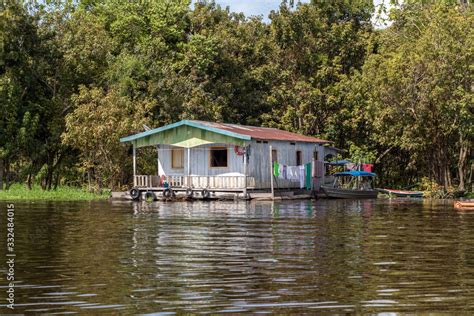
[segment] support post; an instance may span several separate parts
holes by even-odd
[[[160,166],[159,157],[159,147],[160,149],[159,145],[156,146],[157,154],[157,175],[159,178],[160,174],[159,167]]]
[[[136,147],[134,142],[133,144],[133,185],[136,186],[136,168],[137,170],[136,165]]]
[[[273,200],[274,198],[274,186],[273,171],[273,167],[272,150],[272,145],[269,145],[269,154],[270,170],[271,188],[271,196]]]
[[[243,156],[244,162],[244,187],[243,194],[245,200],[247,197],[247,181],[248,165],[248,161],[247,163],[248,158],[247,147],[245,148],[245,152]]]
[[[188,181],[187,179],[188,184],[187,184],[190,188],[191,186],[191,153],[191,149],[189,146],[187,149],[187,171]]]

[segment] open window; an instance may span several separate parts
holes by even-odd
[[[211,147],[210,150],[210,167],[217,168],[223,168],[228,167],[228,149],[225,147]]]
[[[302,153],[299,149],[297,152],[296,150],[296,165],[298,166],[302,165]]]
[[[272,149],[272,154],[271,152],[272,156],[272,163],[275,162],[279,161],[278,160],[277,150],[276,149]]]
[[[313,159],[316,161],[320,160],[319,159],[319,153],[316,149],[314,152],[313,150]]]
[[[184,149],[182,148],[173,148],[171,151],[171,167],[174,169],[183,169],[184,167]]]

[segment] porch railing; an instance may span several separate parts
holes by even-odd
[[[190,188],[188,187],[199,189],[205,188],[212,189],[243,189],[245,186],[245,176],[207,176],[193,175],[189,176],[173,175],[163,177],[147,175],[136,175],[134,178],[134,187],[153,188],[163,187],[164,180],[172,187],[179,188]],[[247,188],[255,188],[255,177],[247,177]]]

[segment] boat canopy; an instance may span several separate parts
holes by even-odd
[[[334,174],[334,176],[353,176],[357,177],[358,176],[375,177],[376,175],[375,173],[363,171],[346,171],[344,172],[339,172]]]
[[[328,163],[331,165],[345,165],[351,163],[351,161],[345,160],[335,160],[337,161],[327,162]]]

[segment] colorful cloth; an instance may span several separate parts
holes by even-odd
[[[279,164],[279,177],[280,179],[284,179],[284,168],[285,166],[281,164]]]
[[[363,171],[370,172],[372,172],[373,168],[373,164],[362,164]]]
[[[299,172],[298,176],[299,176],[300,189],[303,189],[305,185],[305,167],[304,165],[300,165],[299,167],[298,165]]]
[[[273,175],[276,177],[280,176],[279,175],[279,164],[275,161],[273,164]]]
[[[312,167],[312,163],[309,163],[305,164],[305,172],[306,170],[305,178],[306,190],[311,190],[311,183]]]

